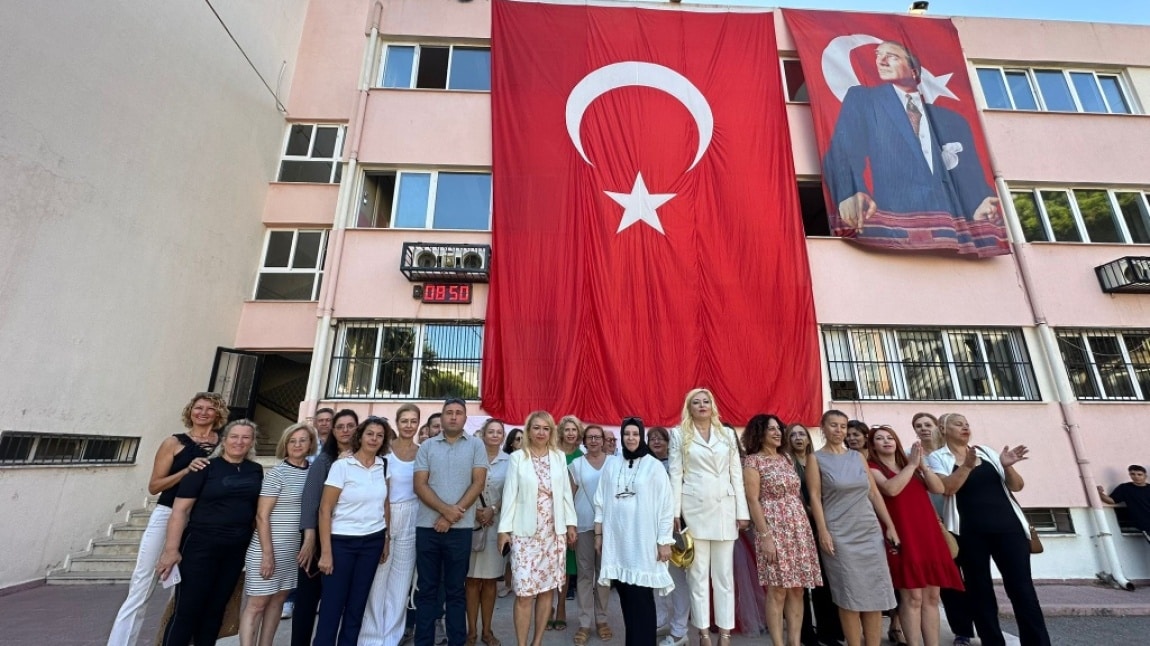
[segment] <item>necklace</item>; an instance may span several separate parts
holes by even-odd
[[[634,469],[633,460],[626,470],[620,468],[617,475],[616,489],[616,493],[615,497],[619,499],[631,497],[637,495],[633,488],[634,481],[637,476],[638,469]],[[625,480],[625,471],[629,471],[631,475],[629,480]],[[620,484],[624,485],[620,492]]]

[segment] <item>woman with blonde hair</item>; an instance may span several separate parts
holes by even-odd
[[[300,545],[299,524],[303,492],[309,465],[308,457],[315,452],[317,434],[312,426],[304,422],[292,425],[283,432],[277,446],[275,456],[282,461],[265,474],[256,513],[256,529],[246,555],[245,604],[241,615],[239,636],[242,646],[272,646],[285,600],[297,584],[298,570],[297,558]]]
[[[710,638],[712,585],[714,589],[715,624],[719,627],[719,646],[729,646],[731,634],[735,624],[733,554],[739,531],[748,527],[750,517],[745,495],[738,441],[734,433],[723,427],[712,393],[704,388],[697,388],[687,393],[684,401],[681,424],[671,436],[669,465],[676,530],[684,521],[694,541],[695,557],[688,571],[688,581],[691,594],[691,623],[698,630],[699,646],[711,646]]]
[[[203,469],[208,465],[208,456],[219,442],[218,432],[227,422],[229,411],[226,401],[219,393],[199,392],[192,397],[182,410],[181,419],[186,431],[164,439],[156,453],[148,485],[149,495],[160,495],[141,538],[136,565],[131,578],[128,594],[115,619],[108,641],[108,646],[134,646],[144,621],[147,603],[154,588],[156,566],[165,544],[168,524],[178,485],[185,476]]]
[[[565,458],[557,448],[556,427],[552,416],[544,411],[536,411],[529,416],[525,425],[525,438],[522,449],[512,454],[508,466],[498,527],[500,552],[507,545],[511,545],[511,562],[515,595],[514,622],[518,646],[527,646],[533,617],[535,630],[531,644],[541,646],[551,604],[551,594],[562,586],[565,575],[564,550],[575,543],[577,520]]]

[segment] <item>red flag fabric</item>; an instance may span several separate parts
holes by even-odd
[[[819,353],[808,267],[771,14],[551,4],[497,0],[493,4],[492,71],[493,147],[493,252],[483,366],[483,407],[497,417],[519,421],[536,408],[613,424],[626,415],[641,415],[648,425],[678,423],[685,394],[694,387],[710,388],[724,420],[742,424],[753,414],[770,410],[785,419],[816,419],[821,403]]]
[[[989,156],[957,32],[950,19],[847,12],[785,10],[784,17],[798,50],[809,94],[823,169],[823,181],[832,233],[875,247],[906,250],[940,250],[986,258],[1011,253],[989,161]]]

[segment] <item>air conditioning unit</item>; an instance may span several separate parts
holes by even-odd
[[[404,242],[400,261],[400,270],[411,282],[440,281],[451,280],[472,283],[486,283],[489,277],[491,250],[490,245],[480,244],[420,242]]]
[[[451,253],[444,253],[443,248],[423,247],[418,247],[413,250],[413,256],[416,267],[424,269],[439,268],[453,268],[461,266],[461,260],[459,256]]]
[[[486,265],[487,259],[487,255],[474,251],[468,251],[462,255],[460,266],[464,269],[469,270],[484,270],[489,268]]]

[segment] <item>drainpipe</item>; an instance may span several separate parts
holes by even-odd
[[[342,264],[344,243],[348,220],[357,203],[352,194],[353,189],[358,183],[357,173],[359,152],[362,141],[362,131],[375,61],[378,55],[380,26],[383,12],[382,4],[377,0],[372,7],[365,33],[368,40],[364,52],[353,117],[349,124],[344,147],[347,165],[343,170],[332,229],[329,239],[330,250],[328,254],[317,312],[318,323],[305,398],[300,413],[302,419],[312,418],[322,395],[326,372],[326,359],[330,354],[332,342],[334,298]]]
[[[1103,572],[1102,577],[1117,588],[1133,591],[1135,586],[1125,577],[1105,512],[1081,437],[1074,396],[1054,333],[1050,327],[1041,304],[1035,296],[1029,262],[1029,248],[1023,246],[1024,234],[1013,206],[1008,186],[999,172],[995,170],[995,183],[1002,200],[1010,235],[1014,261],[1019,273],[1025,295],[1033,316],[1050,379],[1055,384],[1060,411],[1082,482],[1086,492],[1097,537],[1101,543],[1103,559],[1110,572]]]

